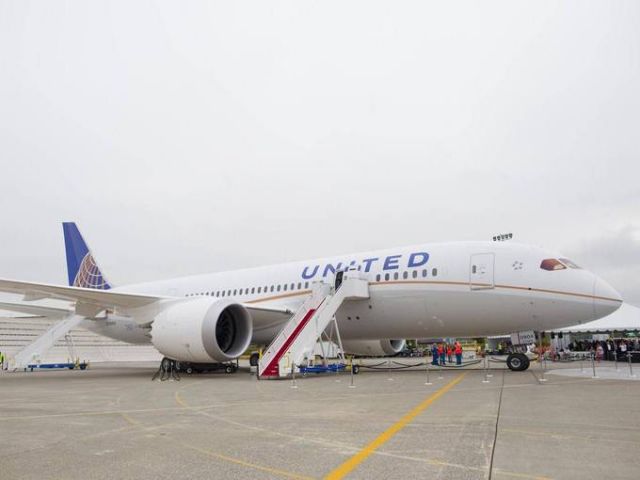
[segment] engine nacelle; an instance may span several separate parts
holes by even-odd
[[[406,344],[406,340],[381,339],[383,340],[351,340],[343,341],[343,346],[345,353],[366,356],[389,356],[397,354],[405,348]]]
[[[199,363],[224,362],[235,359],[247,349],[252,337],[252,318],[247,309],[229,299],[198,298],[181,301],[169,306],[154,318],[151,330],[152,343],[158,351],[167,357],[179,361]]]

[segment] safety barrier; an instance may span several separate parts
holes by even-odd
[[[421,367],[425,365],[425,362],[422,362],[414,364],[407,364],[393,360],[394,361],[387,360],[373,365],[359,364],[360,368],[363,368],[373,370],[401,370],[411,368]],[[463,369],[466,367],[479,364],[483,360],[472,360],[470,361],[463,362],[459,365],[451,363],[443,365],[435,365],[429,361],[428,364],[434,367],[438,367],[456,369]],[[391,368],[390,363],[400,366],[392,367]]]

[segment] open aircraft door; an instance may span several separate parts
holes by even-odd
[[[472,254],[470,260],[470,286],[471,290],[492,289],[495,287],[494,278],[494,273],[495,253],[480,253],[478,254]]]

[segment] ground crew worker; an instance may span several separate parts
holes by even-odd
[[[453,355],[453,349],[451,345],[449,344],[448,343],[446,347],[447,351],[447,358],[449,363],[452,363],[453,361],[452,357]]]
[[[462,347],[459,341],[456,341],[455,346],[454,352],[456,356],[456,363],[457,365],[461,365],[462,355]]]
[[[436,343],[434,343],[432,347],[432,364],[437,366],[439,362],[439,358],[438,347]]]
[[[438,347],[438,351],[439,363],[440,365],[444,365],[446,364],[445,357],[445,350],[443,344],[439,344]]]

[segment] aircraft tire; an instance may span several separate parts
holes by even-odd
[[[507,364],[508,368],[512,371],[524,371],[529,368],[530,363],[529,359],[525,354],[519,353],[509,354],[507,360]]]
[[[251,354],[249,360],[250,366],[258,366],[259,362],[259,354],[256,352],[255,352]]]
[[[172,360],[166,357],[164,357],[161,362],[161,365],[164,370],[167,371],[171,368],[172,364]]]

